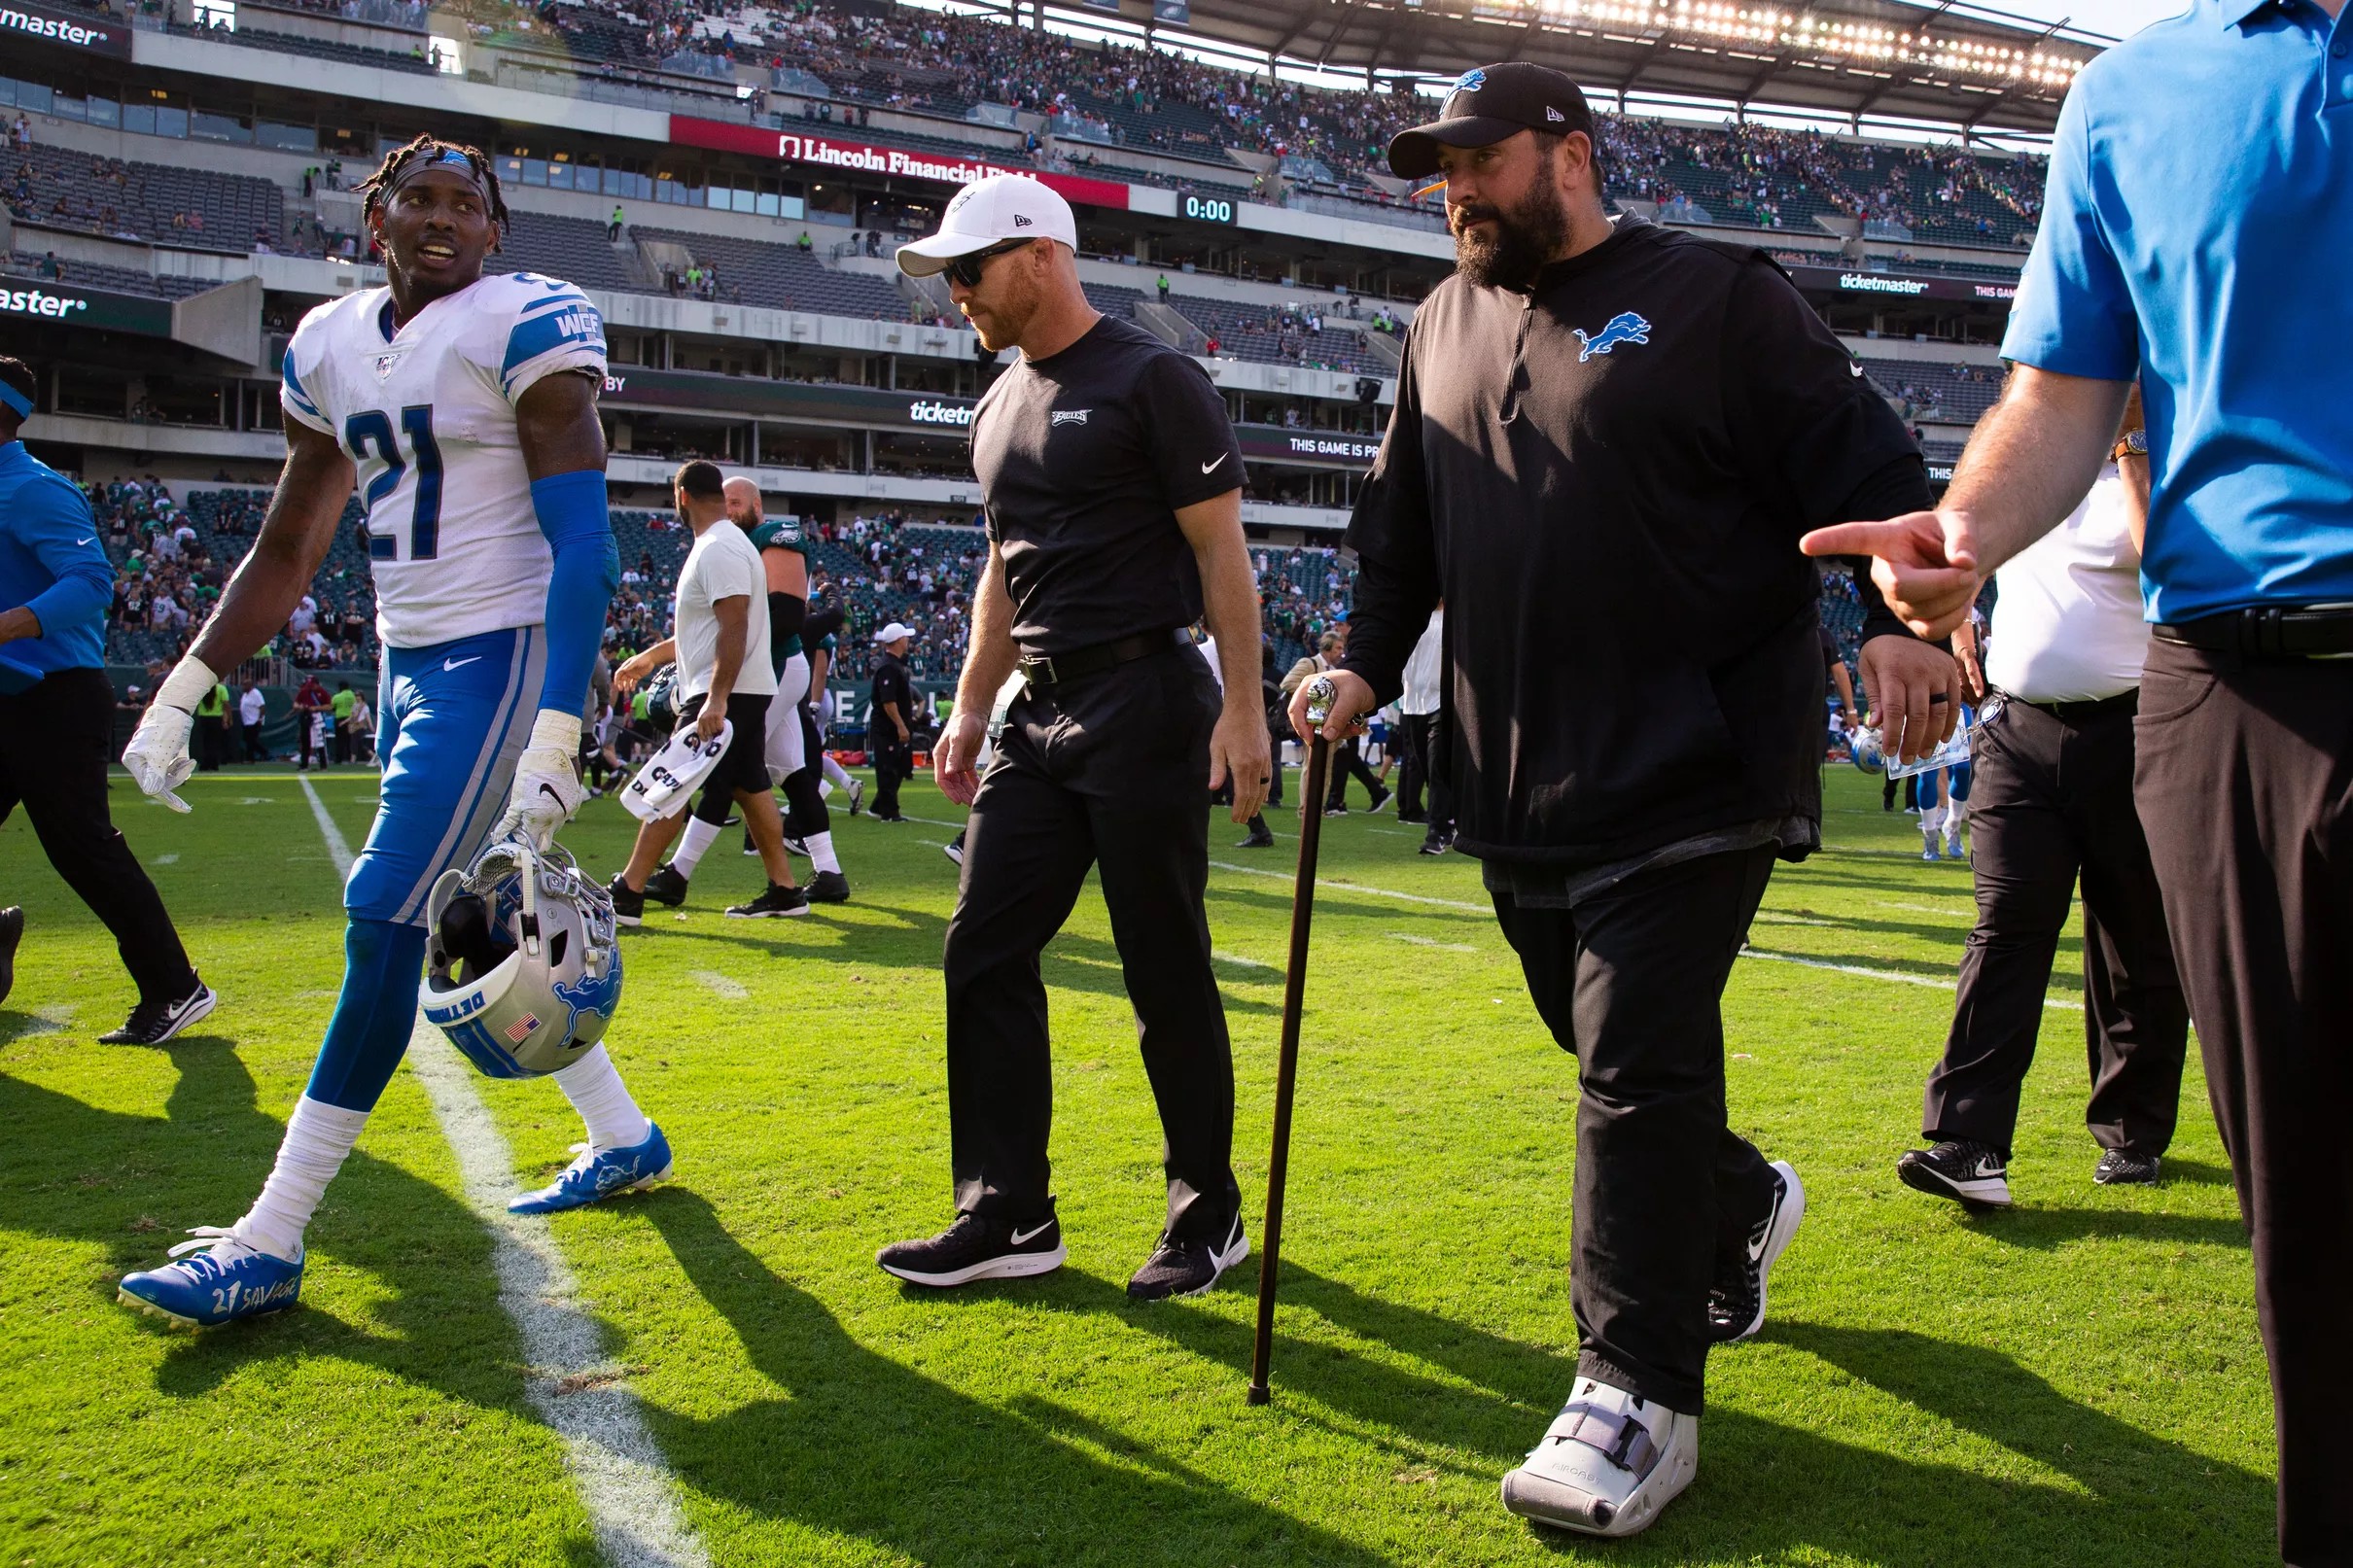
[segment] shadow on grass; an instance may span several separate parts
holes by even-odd
[[[2250,1242],[2243,1225],[2236,1217],[2182,1214],[2113,1207],[2049,1206],[2031,1203],[1979,1213],[1955,1211],[1956,1222],[1991,1240],[2031,1250],[2048,1250],[2085,1239],[2128,1239],[2159,1243],[2210,1245],[2247,1251]]]
[[[780,1391],[702,1421],[649,1407],[654,1437],[688,1486],[750,1512],[849,1536],[925,1562],[1050,1564],[1164,1562],[1319,1564],[1370,1568],[1392,1560],[1246,1497],[1171,1455],[1148,1448],[1040,1397],[986,1404],[860,1346],[818,1300],[780,1277],[726,1231],[706,1200],[674,1187],[656,1193],[639,1209],[658,1230],[696,1290],[728,1321],[758,1372]],[[1049,1291],[1091,1308],[1117,1296],[1116,1286],[1071,1273]],[[1112,1463],[1085,1450],[1098,1445],[1124,1462]]]

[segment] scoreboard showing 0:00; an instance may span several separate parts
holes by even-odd
[[[1230,225],[1236,223],[1236,204],[1229,199],[1187,194],[1181,197],[1181,213],[1188,220]]]

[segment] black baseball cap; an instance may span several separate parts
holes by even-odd
[[[1506,62],[1474,68],[1461,75],[1446,98],[1438,121],[1399,132],[1388,145],[1387,159],[1393,173],[1403,179],[1421,179],[1438,171],[1440,145],[1461,148],[1492,145],[1527,128],[1558,135],[1580,130],[1592,138],[1595,124],[1583,92],[1571,79],[1557,70],[1528,62]]]

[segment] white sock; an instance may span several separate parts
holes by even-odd
[[[289,1121],[271,1172],[252,1208],[231,1229],[246,1243],[291,1262],[301,1255],[304,1231],[329,1185],[353,1147],[370,1113],[332,1105],[305,1096],[299,1099]]]
[[[696,818],[689,818],[670,863],[685,877],[690,879],[704,854],[720,834],[722,828]]]
[[[593,1152],[635,1145],[647,1139],[650,1124],[627,1090],[601,1042],[573,1064],[551,1075],[586,1125],[588,1142]]]
[[[821,753],[821,764],[824,781],[836,784],[845,790],[854,789],[854,781],[843,766],[828,752]]]
[[[821,776],[820,790],[820,800],[827,799],[833,791],[833,785],[829,780]]]
[[[821,872],[839,872],[841,867],[832,848],[831,833],[827,831],[808,835],[804,842],[814,868]]]

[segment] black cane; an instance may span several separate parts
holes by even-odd
[[[1311,725],[1308,759],[1302,785],[1302,819],[1281,1033],[1277,1091],[1262,1249],[1254,1348],[1247,1403],[1254,1406],[1267,1404],[1282,1217],[1303,1000],[1329,746],[1321,731],[1337,693],[1330,679],[1319,677],[1310,685],[1307,714]]]

